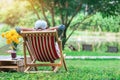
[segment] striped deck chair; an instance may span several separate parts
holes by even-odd
[[[58,68],[64,66],[65,70],[67,71],[67,67],[66,67],[66,64],[64,59],[64,57],[62,52],[62,43],[61,40],[58,38],[57,31],[56,30],[51,30],[51,31],[23,31],[23,32],[21,32],[21,35],[23,38],[24,42],[23,42],[23,51],[24,51],[24,62],[25,62],[25,65],[26,67],[24,72],[33,72],[33,71],[30,71],[30,68],[33,67],[37,68],[38,66],[51,66],[53,70],[51,70],[55,72],[58,71]],[[27,63],[27,56],[26,56],[26,53],[28,50],[30,57],[32,61],[31,63]],[[58,46],[59,46],[59,50],[61,50],[59,51],[60,53],[57,52],[55,44],[58,43]],[[34,72],[38,72],[38,70],[36,69],[35,70],[37,70],[37,71],[34,71]],[[45,71],[45,72],[48,72],[48,71]],[[55,62],[57,60],[57,62]],[[39,61],[40,63],[38,63]],[[58,62],[58,61],[60,61]],[[36,62],[37,62],[37,63]],[[50,71],[49,72],[50,72]]]

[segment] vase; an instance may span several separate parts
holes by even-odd
[[[16,58],[16,51],[12,50],[11,53],[11,58],[14,59]]]

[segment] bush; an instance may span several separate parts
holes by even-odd
[[[5,0],[6,2],[2,1],[0,5],[1,10],[0,13],[0,19],[1,17],[0,22],[5,23],[12,26],[13,27],[16,25],[14,24],[18,24],[20,18],[25,16],[23,15],[29,11],[29,9],[28,11],[27,6],[31,5],[28,3],[29,2],[25,0],[24,2],[23,0],[21,1],[17,0],[9,2],[11,3],[6,3],[7,1],[9,0]],[[5,5],[2,4],[5,3],[7,4],[3,4]]]
[[[36,15],[34,13],[30,12],[24,15],[25,17],[24,18],[20,18],[19,23],[15,26],[19,25],[20,26],[33,27],[35,22],[37,19]]]
[[[96,13],[95,15],[88,19],[80,26],[79,25],[79,29],[85,30],[88,29],[86,30],[97,31],[111,32],[119,32],[120,30],[119,23],[120,25],[119,20],[120,22],[120,16],[115,16],[103,17],[101,13]]]
[[[10,27],[12,27],[6,24],[2,24],[4,25],[0,27],[0,34],[9,30],[10,30]]]

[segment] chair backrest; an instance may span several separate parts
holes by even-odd
[[[35,57],[33,58],[39,61],[41,61],[48,62],[53,61],[59,58],[58,54],[56,50],[55,44],[58,39],[58,36],[56,30],[52,30],[50,31],[25,31],[21,33],[22,36],[28,50],[30,54],[31,56],[32,54],[32,57]]]

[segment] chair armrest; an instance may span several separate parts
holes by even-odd
[[[62,41],[59,37],[57,42],[59,46],[62,46]]]
[[[61,42],[61,40],[62,39],[58,38],[58,42]]]
[[[62,41],[59,37],[57,42],[60,50],[60,52],[62,52]]]

